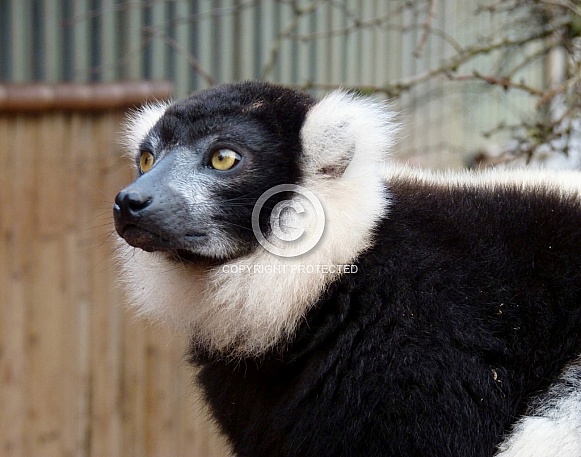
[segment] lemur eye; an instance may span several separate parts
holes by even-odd
[[[155,161],[155,157],[154,156],[151,152],[147,151],[142,151],[140,154],[139,167],[141,172],[143,173],[147,173],[152,168]]]
[[[238,164],[241,159],[240,155],[234,151],[227,149],[220,149],[213,152],[211,156],[211,166],[215,169],[221,171],[226,171],[231,169]]]

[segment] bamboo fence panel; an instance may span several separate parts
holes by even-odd
[[[0,455],[4,457],[122,457],[217,457],[229,455],[228,449],[214,428],[192,383],[194,372],[184,361],[185,339],[136,318],[123,304],[122,292],[117,286],[111,206],[116,192],[132,179],[127,161],[122,158],[118,142],[123,110],[81,111],[48,110],[31,113],[1,112],[0,106]]]

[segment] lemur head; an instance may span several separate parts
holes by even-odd
[[[118,194],[114,210],[117,231],[130,245],[149,251],[164,251],[172,258],[193,261],[230,259],[250,252],[258,244],[250,225],[253,208],[259,196],[275,185],[300,182],[303,175],[300,130],[307,112],[315,102],[306,94],[272,85],[250,83],[241,85],[220,86],[155,111],[146,111],[146,116],[163,114],[147,132],[130,133],[139,177],[135,182]],[[268,230],[264,211],[261,215],[261,226]],[[273,204],[284,195],[277,195],[269,204]],[[136,124],[144,122],[138,117]]]
[[[120,245],[122,276],[128,286],[129,299],[148,315],[172,322],[188,329],[205,347],[226,354],[258,354],[289,337],[300,319],[336,274],[291,267],[310,265],[329,266],[349,264],[372,242],[374,227],[387,211],[388,195],[384,178],[384,164],[394,136],[393,116],[385,104],[338,91],[319,101],[305,93],[266,83],[249,82],[219,86],[196,94],[182,101],[148,106],[133,114],[127,126],[126,143],[138,171],[138,178],[118,195],[113,208],[117,233],[128,243]],[[274,254],[260,246],[253,223],[256,205],[266,191],[282,185],[298,185],[314,195],[324,208],[325,228],[321,239],[312,249],[297,257],[284,255],[285,243],[276,245],[283,248],[283,256]],[[296,199],[291,191],[272,193],[258,216],[259,231],[276,244],[271,224],[273,213],[280,210],[279,203]],[[291,229],[301,212],[291,205],[283,218]]]

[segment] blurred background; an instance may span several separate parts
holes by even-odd
[[[218,83],[250,79],[274,80],[321,96],[339,86],[392,101],[405,127],[393,155],[399,160],[436,169],[494,166],[541,166],[579,169],[579,89],[581,50],[581,5],[577,0],[341,0],[0,0],[0,456],[43,456],[186,456],[215,457],[228,455],[228,448],[217,434],[192,383],[194,372],[183,361],[187,339],[150,323],[139,321],[126,307],[116,276],[111,208],[115,194],[134,177],[119,143],[126,113],[147,101],[182,97]]]

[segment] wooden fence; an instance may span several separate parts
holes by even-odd
[[[9,87],[0,85],[0,456],[5,457],[149,457],[211,457],[229,455],[226,447],[217,435],[191,383],[193,372],[182,359],[186,341],[137,319],[123,305],[122,293],[116,286],[111,208],[115,193],[132,179],[128,164],[121,157],[119,143],[120,124],[127,106],[137,104],[146,93],[161,98],[167,95],[168,87],[104,86],[43,86]]]

